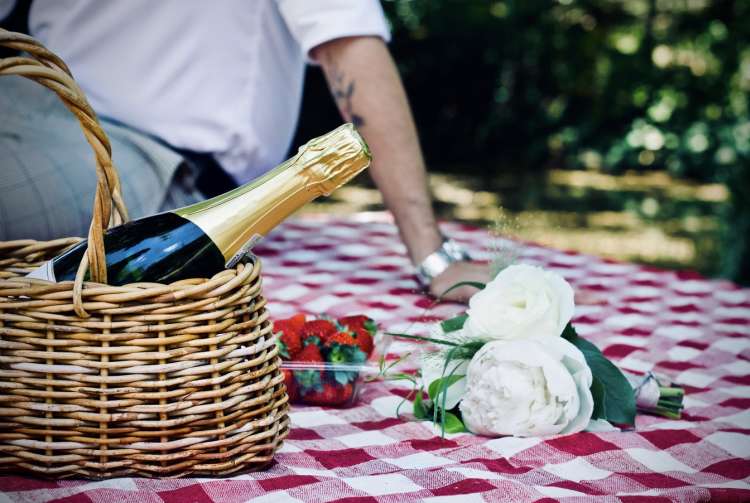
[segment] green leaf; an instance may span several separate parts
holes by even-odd
[[[594,407],[592,415],[592,419],[605,419],[606,415],[606,395],[604,386],[598,378],[593,377],[592,384],[590,389],[593,397]]]
[[[459,330],[464,326],[465,322],[468,318],[468,314],[462,314],[455,317],[441,322],[440,325],[443,331],[443,332],[447,333]]]
[[[337,370],[333,372],[334,380],[341,385],[345,385],[351,382],[355,381],[358,376],[358,373],[353,371],[345,371]]]
[[[362,350],[355,346],[334,344],[332,348],[328,351],[326,361],[336,364],[340,364],[344,363],[349,364],[355,364],[364,363],[368,357],[366,355]]]
[[[277,346],[279,349],[279,354],[283,357],[281,358],[286,359],[288,360],[291,358],[286,345],[284,342],[282,342],[280,338],[277,338],[276,341]]]
[[[319,346],[323,345],[322,344],[320,338],[317,336],[307,336],[303,341],[303,347],[312,344]]]
[[[572,325],[568,323],[562,335],[578,348],[583,354],[587,363],[590,368],[595,379],[603,390],[599,400],[602,418],[614,423],[629,425],[635,425],[636,404],[632,387],[620,370],[609,360],[605,357],[595,345],[582,338],[578,337]],[[592,394],[594,385],[592,380]]]
[[[578,339],[577,333],[570,321],[565,327],[561,336],[563,338],[570,342],[575,344],[575,340]]]
[[[422,420],[430,418],[431,414],[427,407],[425,405],[423,399],[423,391],[419,390],[416,395],[414,400],[413,407],[413,413],[416,418]]]
[[[365,363],[367,356],[359,347],[347,346],[344,350],[346,356],[349,363]]]
[[[469,281],[463,281],[453,285],[442,293],[438,298],[443,298],[450,292],[463,286],[471,286],[480,290],[484,289],[486,285],[485,283]]]
[[[294,376],[303,394],[308,392],[311,390],[318,391],[322,391],[322,385],[321,374],[319,370],[294,370]]]
[[[446,369],[448,362],[458,360],[471,360],[474,356],[488,341],[482,339],[478,340],[474,340],[463,343],[457,346],[451,347],[446,356]]]
[[[364,324],[365,329],[372,335],[374,336],[376,334],[378,327],[376,323],[372,320],[368,319]]]
[[[437,403],[436,398],[442,393],[446,391],[452,385],[465,377],[464,375],[454,374],[439,378],[429,384],[428,390],[428,394],[430,398],[433,402]]]
[[[334,364],[343,364],[347,362],[347,359],[345,354],[341,347],[337,346],[328,351],[327,355],[326,360],[327,361]]]
[[[466,431],[465,425],[454,413],[446,412],[444,416],[443,431],[447,433],[458,433]]]

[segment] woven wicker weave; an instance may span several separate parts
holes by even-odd
[[[88,250],[75,282],[52,283],[24,278],[23,274],[80,239],[68,238],[44,243],[27,240],[0,243],[0,471],[27,472],[58,478],[75,477],[222,475],[267,465],[288,432],[287,401],[278,353],[261,292],[260,261],[248,260],[209,279],[188,279],[168,285],[141,283],[115,287],[106,285],[103,239],[104,228],[127,220],[116,171],[112,165],[109,143],[90,107],[63,62],[30,37],[0,30],[0,45],[22,50],[32,56],[0,59],[0,75],[24,75],[55,91],[78,119],[95,155],[98,180]],[[82,281],[88,267],[93,282]]]

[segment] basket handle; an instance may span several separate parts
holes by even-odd
[[[122,197],[119,177],[111,158],[111,147],[108,139],[83,92],[74,80],[70,71],[63,61],[32,37],[22,34],[8,31],[0,28],[0,46],[26,52],[30,57],[25,56],[5,58],[0,58],[0,75],[17,75],[31,79],[55,92],[67,107],[77,118],[87,140],[95,154],[97,183],[92,215],[92,220],[89,228],[87,252],[83,257],[75,278],[74,297],[77,309],[84,313],[81,302],[81,294],[84,275],[89,268],[92,282],[107,283],[107,274],[103,236],[105,229],[118,225],[128,220],[127,210]]]

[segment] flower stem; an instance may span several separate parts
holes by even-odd
[[[386,334],[394,337],[411,339],[418,340],[451,346],[460,346],[460,343],[453,342],[441,339],[408,334],[394,333],[386,332]]]
[[[684,391],[682,388],[670,387],[660,387],[660,398],[673,398],[671,397],[682,398],[684,395]]]
[[[677,420],[681,418],[680,412],[677,412],[660,407],[656,407],[655,409],[651,409],[650,412],[667,418]]]

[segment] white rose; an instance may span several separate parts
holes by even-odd
[[[580,350],[563,338],[544,338],[540,339],[522,339],[506,341],[493,341],[486,344],[475,354],[468,367],[465,392],[460,407],[466,427],[474,433],[490,436],[512,435],[517,436],[543,436],[578,432],[586,428],[593,412],[593,398],[590,391],[592,374]]]
[[[468,317],[464,327],[467,333],[472,336],[493,339],[514,339],[528,336],[532,334],[536,337],[559,337],[574,314],[574,293],[570,285],[559,275],[535,266],[523,265],[514,265],[503,270],[482,290],[471,297],[467,313]]]

